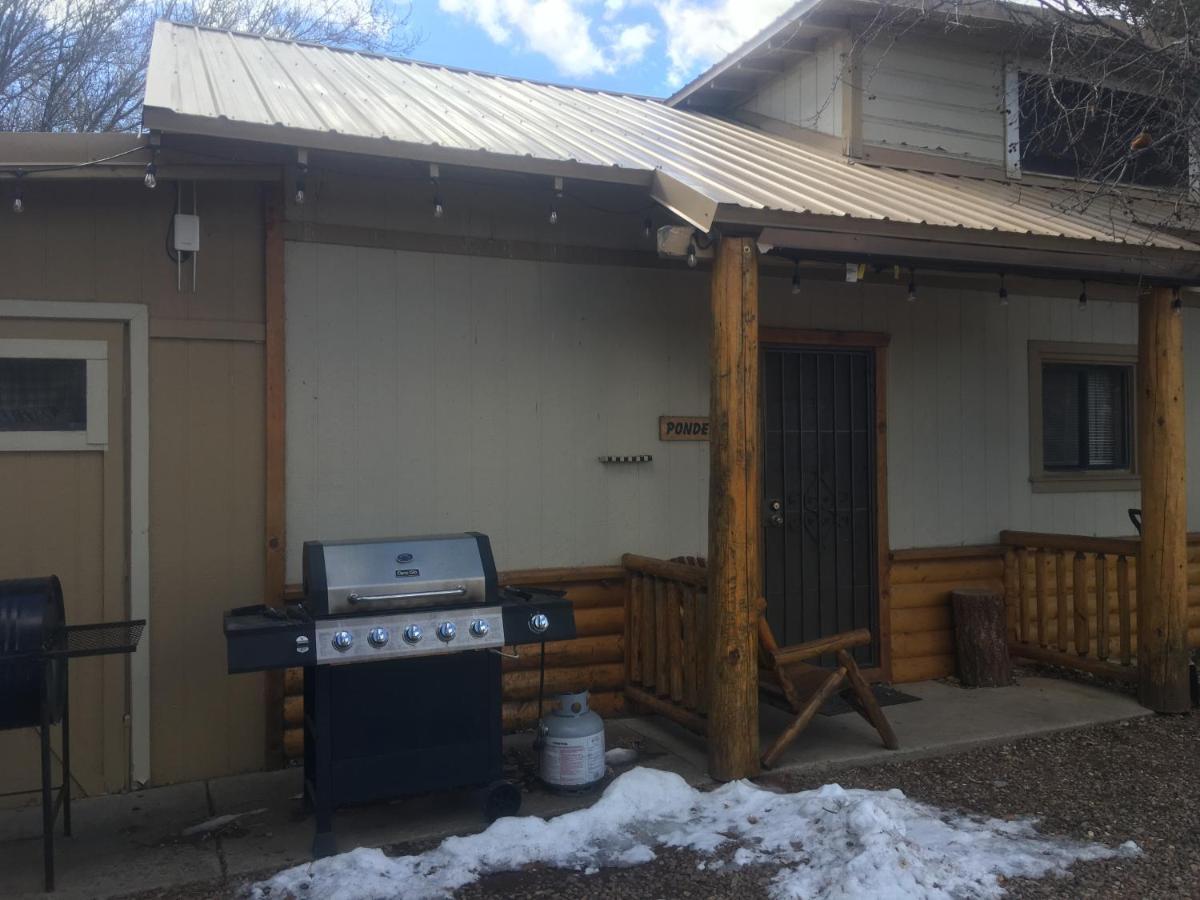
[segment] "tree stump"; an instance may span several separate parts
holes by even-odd
[[[983,589],[953,589],[951,596],[959,679],[965,687],[995,687],[1009,685],[1012,681],[1012,670],[1007,641],[1005,600],[1002,593]]]

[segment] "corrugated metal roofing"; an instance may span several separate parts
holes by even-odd
[[[310,45],[161,22],[156,27],[147,81],[145,119],[146,127],[307,146],[306,137],[322,136],[322,147],[362,152],[373,143],[448,149],[478,155],[575,164],[597,178],[607,172],[650,180],[656,171],[716,205],[1089,240],[1126,242],[1193,251],[1200,247],[1137,224],[1110,208],[1071,209],[1076,193],[1014,183],[848,164],[840,154],[807,146],[745,125],[670,107],[652,99],[555,86]]]

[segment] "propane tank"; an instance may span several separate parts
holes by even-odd
[[[563,791],[582,791],[592,788],[602,781],[606,773],[604,728],[602,719],[588,708],[588,691],[577,693],[563,693],[556,696],[549,715],[542,720],[543,736],[540,771],[542,781],[550,788]]]

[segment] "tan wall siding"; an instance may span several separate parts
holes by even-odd
[[[263,675],[227,676],[220,614],[228,608],[260,601],[264,574],[263,460],[264,454],[263,358],[261,345],[250,343],[156,340],[151,344],[151,570],[153,631],[151,683],[152,717],[152,769],[156,782],[178,781],[261,768],[264,746]]]
[[[1002,165],[1005,157],[1004,75],[1001,54],[960,49],[949,42],[904,38],[892,43],[880,40],[866,46],[863,52],[863,112],[862,133],[864,143],[957,156]]]
[[[801,127],[840,137],[843,127],[843,107],[841,73],[843,62],[842,47],[837,41],[823,41],[814,54],[804,57],[788,71],[767,83],[743,106],[747,110]]]
[[[228,608],[262,599],[263,472],[262,423],[262,345],[258,343],[151,339],[151,414],[151,675],[152,779],[158,783],[255,769],[262,766],[264,712],[260,677],[225,675],[220,613]],[[176,265],[165,255],[166,230],[175,205],[175,184],[164,181],[152,192],[137,182],[37,182],[25,185],[26,213],[0,216],[0,268],[5,274],[2,297],[14,299],[135,302],[149,306],[152,333],[167,323],[175,333],[186,333],[187,322],[261,324],[263,315],[262,228],[261,205],[257,185],[200,183],[197,196],[202,229],[197,292],[190,293],[190,272],[185,268],[185,291],[176,292]],[[190,184],[185,194],[185,209],[191,209]]]

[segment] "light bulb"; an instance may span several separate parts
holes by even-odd
[[[307,165],[299,165],[295,183],[296,187],[295,194],[295,201],[297,205],[304,205],[306,194],[306,183]]]
[[[1086,285],[1086,281],[1081,282],[1082,289],[1078,299],[1078,306],[1081,311],[1087,309],[1088,299]]]
[[[802,291],[800,276],[800,270],[799,261],[797,260],[794,265],[791,284],[791,293],[794,295],[799,295]]]
[[[687,258],[687,264],[689,268],[696,268],[697,264],[697,253],[694,241],[689,243]]]
[[[648,218],[646,218],[643,223],[643,234],[644,238],[649,239],[651,238],[653,231],[652,221]]]
[[[149,189],[155,189],[157,185],[157,165],[152,161],[147,164],[145,169],[144,180],[145,187]]]
[[[554,225],[558,224],[559,217],[558,212],[556,206],[552,206],[550,210],[548,218],[549,224]]]
[[[915,282],[910,281],[908,288],[907,301],[910,303],[916,302],[917,298],[917,290]]]
[[[433,212],[434,217],[439,219],[443,217],[444,213],[444,207],[439,198],[435,197],[434,201]]]
[[[19,187],[18,188],[12,204],[13,212],[17,214],[23,213],[24,209],[23,197]]]
[[[1000,285],[998,293],[999,297],[1000,306],[1007,306],[1009,302],[1009,295],[1005,283],[1004,275],[1001,273],[1000,280]]]

